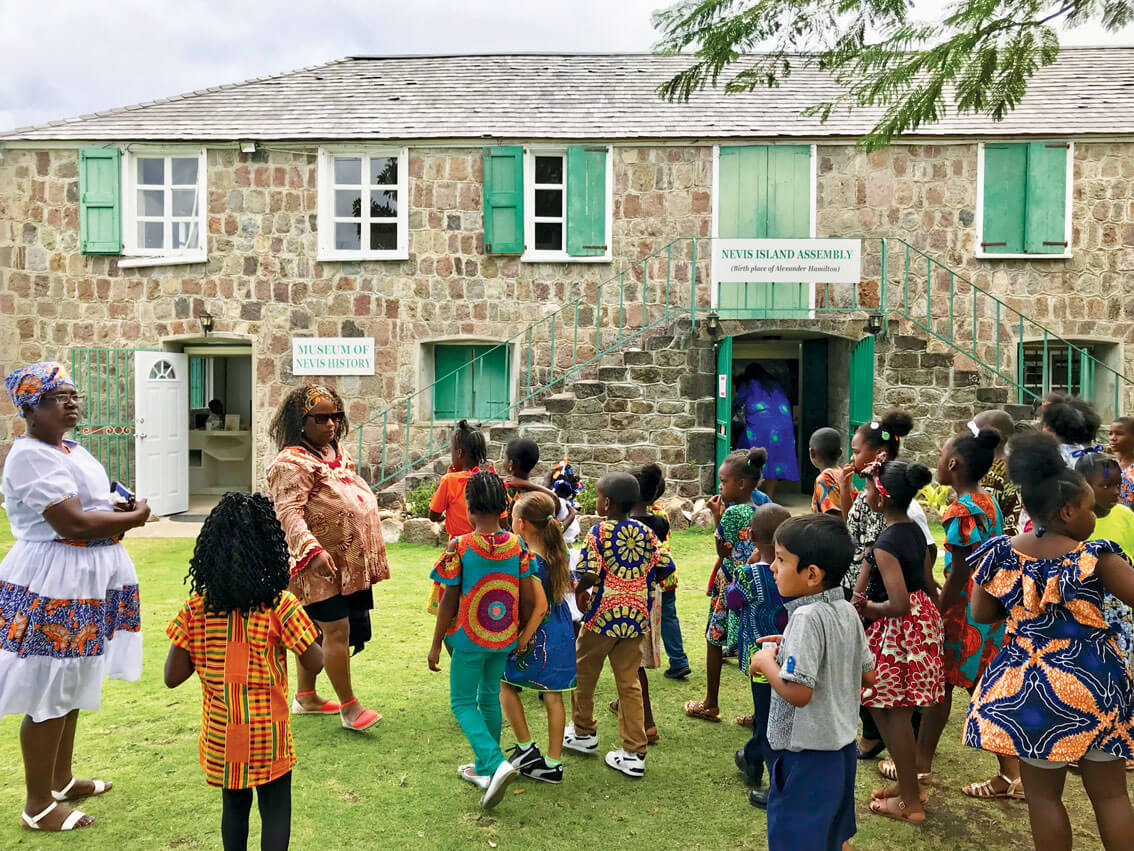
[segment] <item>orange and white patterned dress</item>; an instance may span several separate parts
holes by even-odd
[[[165,630],[173,644],[187,652],[201,681],[203,702],[200,734],[198,743],[199,757],[208,785],[230,789],[242,789],[266,784],[290,772],[296,761],[290,727],[286,650],[302,654],[317,640],[317,630],[295,596],[285,590],[275,605],[264,605],[254,610],[215,614],[206,611],[203,596],[193,594]]]
[[[268,466],[266,473],[269,491],[277,516],[284,530],[293,564],[290,590],[306,605],[365,590],[378,581],[389,578],[389,568],[375,497],[369,486],[356,472],[352,461],[342,444],[335,443],[336,457],[328,462],[301,446],[284,447]],[[333,577],[319,576],[303,569],[318,552],[327,552],[337,569]]]

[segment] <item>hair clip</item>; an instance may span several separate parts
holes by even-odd
[[[1100,453],[1104,450],[1100,443],[1092,447],[1083,447],[1072,451],[1071,454],[1072,458],[1078,459],[1090,454]]]
[[[891,434],[885,430],[881,430],[881,436],[884,441],[889,441],[891,438]]]
[[[870,430],[877,430],[881,429],[881,423],[877,421],[874,421],[869,424]]]
[[[968,428],[974,437],[979,437],[980,431],[979,427],[974,420],[970,420],[967,424]]]

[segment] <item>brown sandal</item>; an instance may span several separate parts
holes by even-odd
[[[900,792],[897,785],[878,788],[872,791],[871,800],[884,800],[890,798],[900,797]],[[929,800],[929,794],[926,787],[919,785],[919,800],[924,805]]]
[[[879,774],[884,778],[893,781],[897,782],[897,773],[896,766],[893,759],[888,758],[880,761],[877,765]],[[918,773],[917,777],[920,785],[927,787],[933,786],[933,775],[931,770],[930,772]]]
[[[754,719],[754,714],[748,714],[735,717],[735,723],[739,726],[750,729],[753,727]]]
[[[962,792],[968,797],[980,799],[997,799],[1008,798],[1022,800],[1026,798],[1021,778],[1011,780],[1000,773],[994,778],[982,782],[968,784],[962,788]],[[993,785],[997,779],[1003,780],[1008,787],[1002,791],[994,790]]]
[[[925,819],[925,812],[915,813],[909,813],[907,805],[900,797],[889,797],[880,799],[873,799],[868,803],[871,813],[895,820],[916,824],[921,824]],[[896,810],[892,804],[893,800],[897,802]]]
[[[705,720],[719,724],[721,720],[719,710],[715,711],[708,710],[705,705],[704,701],[694,700],[685,701],[684,707],[685,713],[690,717]]]

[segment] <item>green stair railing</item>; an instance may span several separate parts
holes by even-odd
[[[698,278],[705,279],[712,241],[708,236],[677,239],[627,264],[601,282],[575,285],[577,294],[506,340],[485,349],[469,363],[393,403],[358,426],[357,458],[360,468],[371,468],[372,487],[379,487],[448,451],[452,421],[436,417],[432,396],[439,386],[505,350],[505,363],[515,363],[507,405],[499,405],[482,426],[499,425],[514,419],[515,413],[537,397],[554,390],[608,354],[631,343],[677,317],[688,316],[691,322],[711,312],[707,286],[698,292]],[[1020,404],[1037,399],[1055,387],[1098,400],[1112,397],[1115,417],[1134,382],[1083,347],[1061,336],[1001,298],[899,238],[862,237],[863,273],[858,284],[816,284],[812,307],[763,307],[723,318],[807,320],[826,315],[881,314],[883,330],[887,319],[905,320],[943,348],[964,357],[1014,391]],[[1024,346],[1040,347],[1042,358],[1037,381],[1025,374]],[[1050,353],[1066,351],[1066,381],[1054,381]],[[1074,381],[1074,364],[1078,365],[1078,381]],[[765,301],[774,305],[774,291]]]

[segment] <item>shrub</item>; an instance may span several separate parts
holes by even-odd
[[[407,509],[411,517],[420,518],[427,518],[429,514],[429,503],[437,487],[437,481],[430,479],[421,482],[407,492],[406,497]]]
[[[579,513],[589,515],[595,514],[597,501],[596,480],[592,478],[585,481],[583,490],[578,497],[579,509]]]
[[[918,497],[923,506],[936,512],[939,516],[943,514],[950,502],[950,486],[939,484],[931,484],[926,486],[919,492]]]

